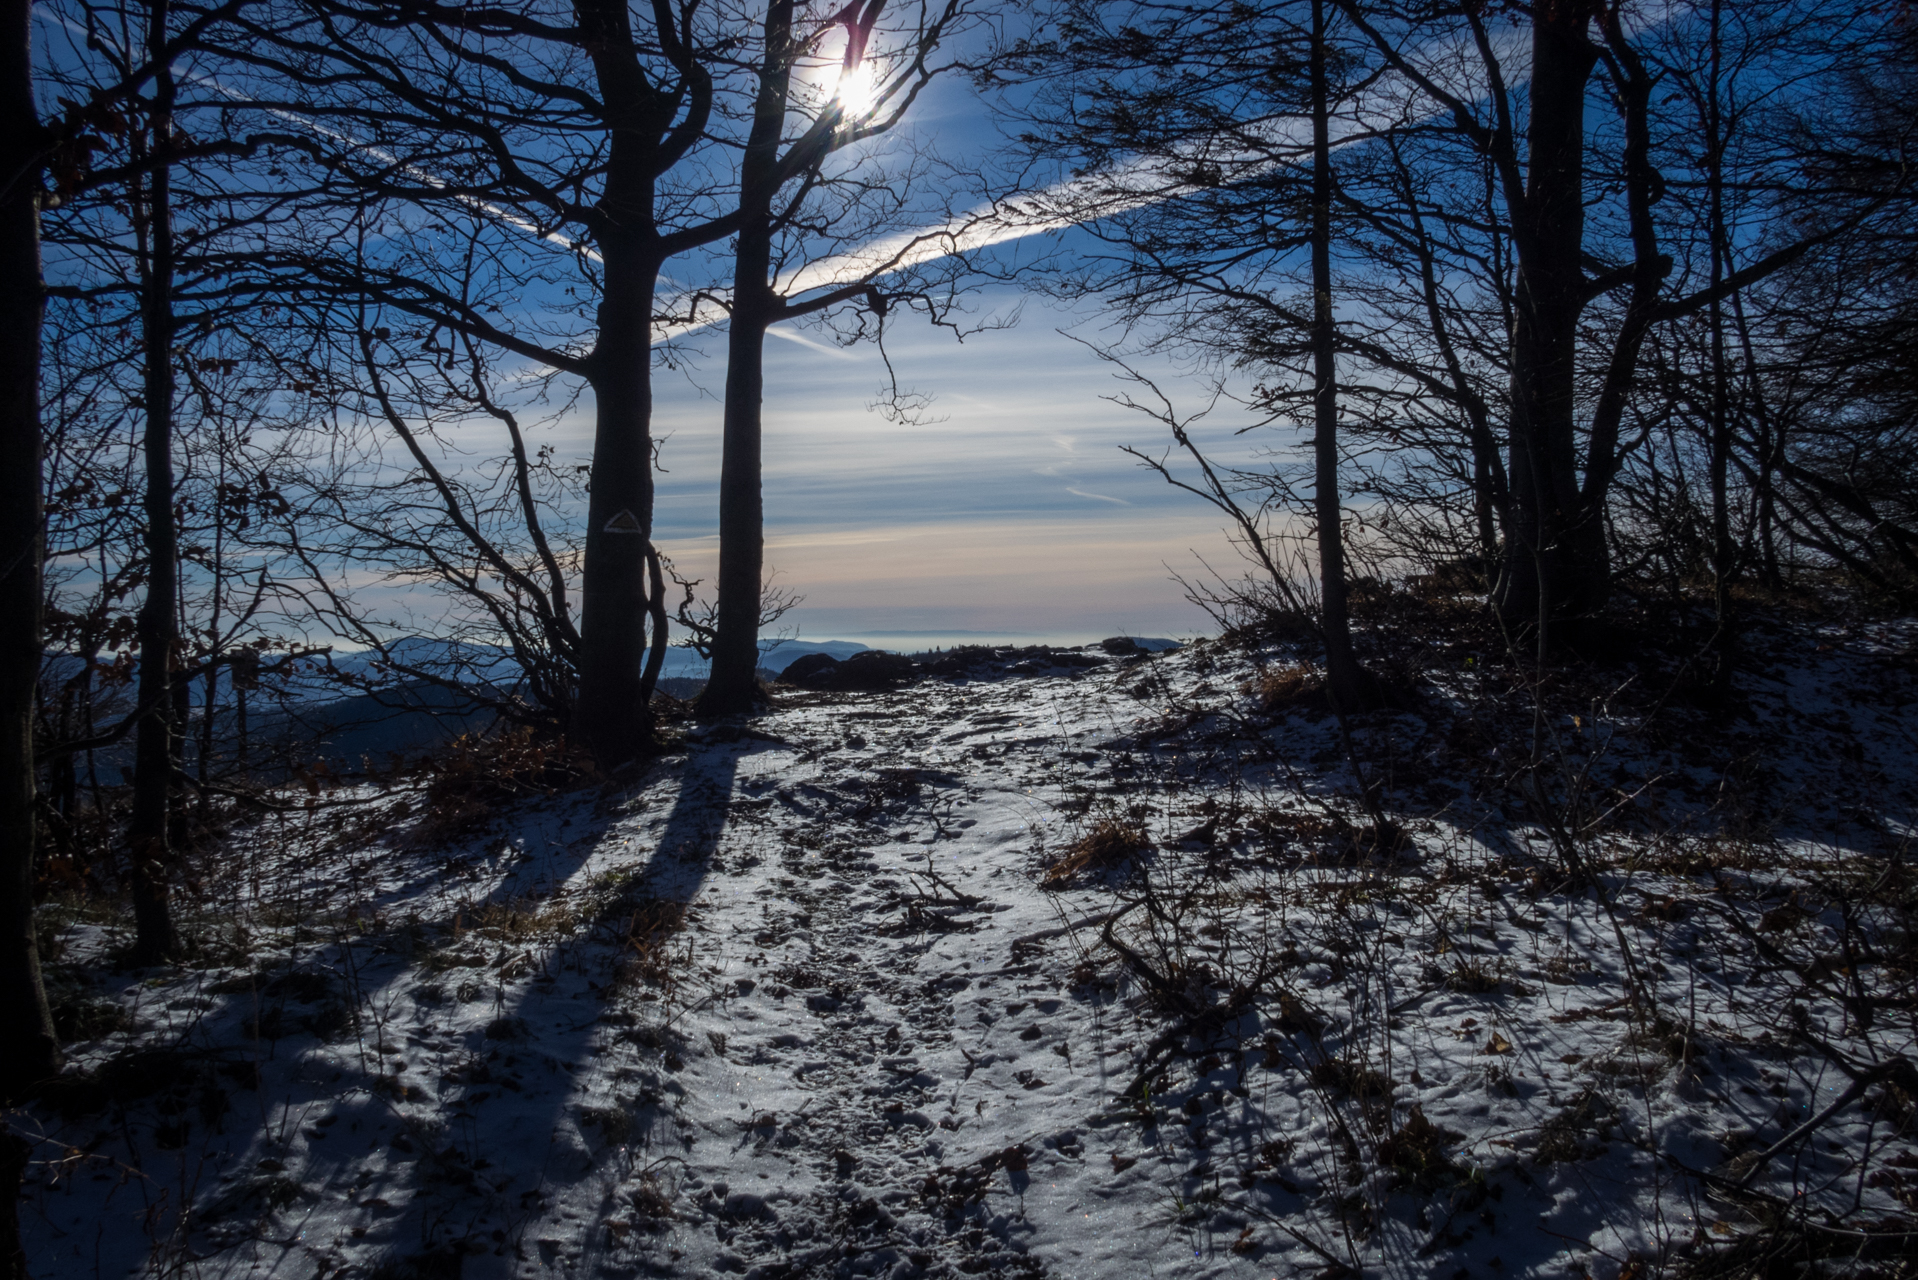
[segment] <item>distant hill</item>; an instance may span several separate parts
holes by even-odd
[[[382,767],[395,755],[418,757],[464,734],[483,733],[495,725],[494,713],[466,704],[455,692],[389,669],[388,658],[370,649],[331,653],[331,667],[351,680],[372,682],[380,687],[367,692],[326,673],[327,656],[296,662],[294,674],[283,679],[284,698],[266,690],[249,699],[249,741],[260,754],[260,776],[273,775],[270,759],[290,760],[294,765],[324,760],[337,769],[356,770],[363,759]],[[391,661],[480,688],[506,692],[520,675],[511,651],[503,646],[407,636],[388,646]],[[663,665],[661,691],[680,697],[694,697],[704,684],[711,663],[689,648],[669,647]],[[852,641],[762,640],[761,672],[769,674],[807,653],[828,653],[841,660],[868,647]],[[235,742],[229,684],[222,680],[216,752],[230,757]],[[130,736],[97,753],[109,779],[132,766],[133,740]],[[44,679],[58,682],[80,673],[78,658],[50,653],[43,664]],[[188,735],[189,765],[200,738],[197,729]],[[201,688],[196,682],[192,717],[199,722]]]

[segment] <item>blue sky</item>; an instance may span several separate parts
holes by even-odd
[[[1017,324],[957,340],[915,315],[890,323],[887,346],[902,386],[931,397],[928,423],[903,426],[871,408],[887,378],[873,347],[839,348],[815,330],[786,327],[806,342],[770,338],[766,345],[765,480],[767,559],[780,584],[805,598],[787,620],[806,638],[856,637],[897,647],[964,640],[972,633],[1073,643],[1121,633],[1190,637],[1211,627],[1171,575],[1202,572],[1195,551],[1220,568],[1237,565],[1215,511],[1143,469],[1121,445],[1157,450],[1170,442],[1161,426],[1104,398],[1121,389],[1112,368],[1060,329],[1094,342],[1113,338],[1096,305],[1074,311],[1001,285],[972,297],[972,320],[1019,312]],[[660,371],[655,384],[654,434],[662,440],[656,537],[682,570],[710,581],[716,557],[720,406],[725,367],[724,333],[716,328],[678,340],[694,357],[689,372]],[[949,160],[972,158],[983,168],[1005,147],[988,107],[956,79],[928,92],[888,146],[934,148]],[[1246,457],[1250,442],[1232,434],[1248,420],[1222,406],[1200,431],[1225,456]],[[1159,362],[1152,371],[1189,411],[1204,403],[1205,381]],[[1023,258],[1091,244],[1082,232],[1050,233],[1004,251]],[[567,448],[584,455],[590,429],[584,416],[564,424]],[[668,273],[682,279],[699,274],[698,263],[669,263]]]
[[[1014,327],[977,333],[961,342],[915,315],[891,322],[887,345],[902,386],[931,397],[927,423],[901,425],[871,408],[888,378],[873,347],[839,348],[817,330],[785,327],[805,342],[771,337],[766,346],[765,480],[767,563],[804,603],[787,618],[808,639],[857,636],[876,644],[952,642],[972,633],[1077,642],[1119,633],[1192,636],[1209,625],[1170,574],[1198,570],[1192,548],[1219,564],[1232,559],[1212,511],[1142,470],[1119,446],[1155,447],[1165,442],[1155,424],[1102,398],[1118,389],[1109,366],[1058,329],[1097,339],[1104,321],[1094,307],[1072,313],[1004,285],[973,297],[972,319],[1020,312]],[[683,571],[710,580],[715,563],[721,390],[725,367],[724,331],[711,330],[679,340],[695,356],[688,372],[660,371],[655,386],[654,434],[662,440],[656,536]],[[921,98],[896,145],[932,145],[947,157],[988,157],[1003,145],[987,107],[954,81]],[[584,453],[584,420],[569,428]]]
[[[903,384],[933,397],[930,423],[901,425],[870,409],[886,377],[875,350],[825,348],[818,335],[799,330],[816,345],[768,340],[764,468],[769,565],[806,601],[791,617],[807,638],[902,630],[1022,634],[1064,641],[1116,634],[1192,635],[1207,623],[1169,574],[1198,570],[1193,548],[1218,565],[1230,561],[1216,513],[1142,469],[1120,446],[1163,447],[1162,428],[1103,398],[1118,389],[1110,367],[1057,329],[1070,326],[1095,337],[1102,322],[1096,313],[1073,314],[1027,300],[1018,325],[956,341],[949,332],[908,320],[889,335],[888,347]],[[689,341],[703,356],[688,375],[663,371],[656,386],[655,432],[664,440],[656,523],[661,544],[682,568],[706,577],[715,561],[723,334],[714,330]],[[978,299],[980,314],[1011,308],[1022,299],[1011,289]],[[1241,452],[1223,411],[1211,433],[1225,450]],[[584,418],[562,426],[567,447],[585,451]],[[1200,388],[1174,376],[1197,404]]]

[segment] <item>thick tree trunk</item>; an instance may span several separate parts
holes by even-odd
[[[32,868],[35,846],[33,716],[40,665],[41,572],[43,555],[41,430],[38,409],[38,375],[43,298],[36,201],[43,135],[34,109],[31,74],[29,0],[0,0],[0,219],[0,355],[0,1044],[0,1103],[17,1099],[30,1085],[58,1070],[59,1052],[44,993],[33,926]]]
[[[1315,508],[1321,591],[1321,628],[1326,651],[1327,694],[1334,710],[1345,714],[1377,705],[1379,694],[1378,684],[1360,665],[1351,640],[1344,559],[1337,431],[1338,397],[1330,251],[1332,176],[1329,136],[1329,97],[1325,0],[1313,0],[1310,69],[1313,104],[1313,187],[1311,252],[1314,304],[1313,320]]]
[[[763,564],[762,440],[764,336],[780,308],[770,280],[772,227],[771,219],[792,70],[792,0],[771,0],[767,7],[753,123],[741,162],[740,229],[735,247],[735,267],[725,395],[720,517],[720,550],[712,667],[698,706],[704,716],[751,712],[763,703],[757,679]]]
[[[662,588],[648,593],[649,564],[657,583],[657,553],[651,542],[654,494],[650,429],[652,310],[659,269],[674,249],[661,239],[656,206],[657,180],[701,135],[710,103],[711,82],[664,24],[653,33],[693,87],[670,92],[652,83],[642,66],[632,26],[633,9],[622,0],[574,0],[574,10],[597,81],[609,124],[604,190],[595,212],[595,237],[603,260],[597,339],[588,374],[598,404],[582,577],[579,670],[570,727],[575,741],[591,752],[601,769],[611,769],[646,754],[656,744],[650,700],[666,639]],[[684,102],[688,117],[674,125],[674,115]],[[655,8],[655,20],[662,20],[668,8]],[[679,248],[704,241],[683,238]]]
[[[1541,643],[1554,642],[1553,630],[1576,631],[1578,622],[1599,612],[1610,594],[1610,572],[1600,504],[1587,505],[1581,494],[1577,465],[1575,385],[1579,319],[1585,304],[1582,254],[1584,114],[1586,86],[1597,57],[1588,33],[1590,7],[1570,0],[1552,0],[1534,9],[1528,169],[1524,201],[1513,213],[1518,266],[1511,357],[1508,475],[1514,509],[1495,602],[1510,626],[1541,629]]]
[[[653,725],[644,668],[651,600],[647,588],[647,561],[651,543],[654,492],[650,432],[651,310],[658,268],[657,257],[632,247],[609,243],[604,246],[605,265],[598,340],[591,379],[597,402],[586,546],[582,570],[580,674],[573,720],[574,736],[606,770],[642,755],[653,743]]]
[[[763,571],[762,427],[764,339],[770,318],[771,298],[766,282],[770,238],[762,221],[740,235],[725,390],[716,622],[710,676],[697,706],[702,715],[746,714],[764,703],[758,684],[758,632]]]

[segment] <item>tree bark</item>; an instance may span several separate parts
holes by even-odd
[[[764,24],[764,58],[760,69],[753,124],[741,164],[740,228],[737,239],[725,393],[720,511],[720,543],[714,643],[708,683],[697,704],[702,715],[746,714],[764,703],[757,682],[758,640],[763,574],[762,436],[765,332],[777,315],[778,302],[769,279],[772,235],[771,208],[778,181],[780,141],[791,87],[792,0],[771,0]]]
[[[579,682],[571,726],[575,738],[605,771],[639,757],[654,746],[654,724],[649,702],[657,663],[647,663],[649,623],[657,616],[647,590],[654,494],[650,430],[652,309],[659,269],[671,251],[659,234],[655,200],[658,173],[678,157],[704,122],[702,105],[664,142],[680,98],[651,84],[641,67],[628,6],[621,0],[575,0],[574,9],[600,90],[609,139],[604,190],[596,211],[596,236],[603,260],[597,339],[588,374],[597,401],[586,542],[582,567]],[[654,32],[663,46],[679,47],[669,21]],[[652,627],[651,646],[656,652],[665,642],[664,627]]]
[[[758,631],[764,567],[763,542],[762,437],[764,339],[771,317],[771,300],[765,277],[769,264],[770,235],[763,223],[741,231],[728,343],[720,504],[720,539],[715,628],[709,679],[697,705],[701,715],[718,716],[751,712],[764,704],[758,685]]]
[[[1583,268],[1585,96],[1598,53],[1589,36],[1590,6],[1571,0],[1547,0],[1534,8],[1526,191],[1512,212],[1518,265],[1511,356],[1508,476],[1514,509],[1494,602],[1510,626],[1538,628],[1540,645],[1551,646],[1554,627],[1576,632],[1579,622],[1599,612],[1610,595],[1610,569],[1602,519],[1602,501],[1588,505],[1581,493],[1577,466],[1575,377],[1579,319],[1586,303]]]
[[[1723,304],[1717,295],[1730,256],[1724,212],[1723,161],[1726,142],[1721,100],[1722,8],[1719,0],[1713,0],[1710,11],[1710,73],[1707,103],[1708,231],[1710,238],[1710,288],[1713,296],[1708,309],[1711,363],[1709,447],[1715,625],[1711,645],[1710,691],[1720,703],[1731,694],[1737,639],[1735,610],[1731,589],[1738,561],[1731,536],[1729,478],[1732,443],[1729,395],[1729,372]]]
[[[643,666],[648,643],[650,604],[646,574],[652,527],[654,490],[650,433],[651,305],[659,264],[658,257],[637,247],[604,243],[604,291],[598,315],[599,335],[590,376],[597,403],[586,544],[582,571],[580,676],[573,721],[575,736],[605,770],[641,756],[653,743],[653,724]]]
[[[60,1056],[44,992],[33,925],[33,856],[36,845],[33,719],[41,657],[40,634],[43,547],[41,434],[38,377],[44,290],[41,269],[37,197],[46,141],[33,102],[29,0],[0,0],[0,241],[0,378],[0,1025],[7,1048],[0,1052],[0,1102],[17,1100],[28,1087],[58,1071]]]
[[[151,144],[156,154],[144,201],[136,186],[131,201],[139,218],[142,203],[146,225],[142,320],[144,348],[144,426],[146,591],[136,623],[140,652],[137,692],[142,713],[136,733],[132,807],[128,830],[131,893],[136,925],[134,960],[142,964],[158,963],[178,951],[168,885],[173,857],[169,818],[179,757],[172,671],[176,650],[178,581],[172,448],[174,387],[172,363],[174,254],[167,155],[171,148],[172,75],[164,60],[167,0],[153,0],[148,50],[157,58],[154,97],[151,106]]]
[[[1313,325],[1315,506],[1321,599],[1321,630],[1326,652],[1327,694],[1334,710],[1344,714],[1377,705],[1379,685],[1360,665],[1351,638],[1343,544],[1337,432],[1338,396],[1330,250],[1333,176],[1329,140],[1329,97],[1325,0],[1313,0],[1310,56],[1313,141],[1311,264],[1314,301]]]

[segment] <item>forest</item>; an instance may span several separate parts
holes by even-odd
[[[8,0],[0,141],[0,666],[0,1275],[351,1277],[1116,1275],[1910,1277],[1918,1254],[1918,738],[1918,12],[1901,0],[849,0]],[[793,402],[768,338],[877,354],[888,428],[936,435],[935,378],[900,356],[909,334],[968,338],[1022,323],[1015,297],[1087,314],[1140,474],[1219,530],[1178,584],[1203,634],[888,653],[792,640],[802,601],[768,559],[783,473],[767,425]],[[661,390],[711,332],[717,475],[703,578],[663,547]]]

